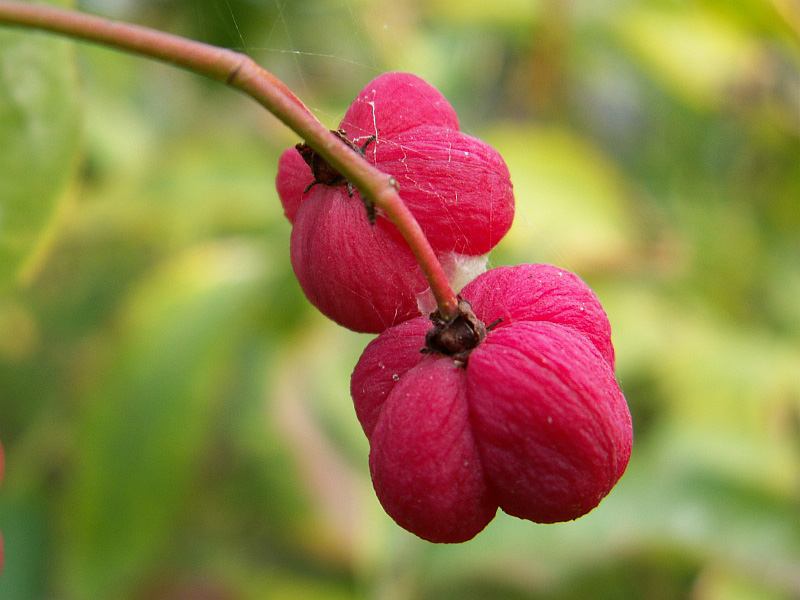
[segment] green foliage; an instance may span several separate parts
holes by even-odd
[[[74,174],[78,153],[79,107],[78,81],[71,44],[63,40],[4,29],[0,31],[0,149],[0,199],[0,291],[18,274],[26,260],[30,259],[42,242],[45,232],[58,213],[67,179]]]
[[[368,0],[298,2],[237,0],[117,3],[89,0],[82,7],[218,44],[245,49],[293,88],[332,127],[357,91],[378,72],[406,68],[428,79],[454,103],[465,130],[494,144],[507,159],[519,203],[515,225],[490,260],[493,264],[552,262],[575,271],[594,287],[612,319],[620,382],[634,415],[635,443],[629,471],[599,508],[575,522],[541,527],[501,515],[473,541],[459,546],[432,546],[396,528],[374,499],[367,468],[367,446],[347,395],[350,369],[369,338],[341,330],[310,309],[292,276],[288,254],[289,230],[273,187],[278,155],[297,140],[261,109],[218,85],[125,55],[27,32],[0,29],[0,433],[8,461],[0,492],[0,526],[7,550],[0,597],[18,600],[214,598],[583,599],[789,600],[800,596],[800,100],[800,30],[791,2],[780,0],[639,0],[605,3]]]

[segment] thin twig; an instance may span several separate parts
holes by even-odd
[[[399,195],[394,178],[380,171],[357,153],[353,152],[325,127],[283,83],[245,54],[199,42],[148,28],[42,4],[0,0],[0,24],[38,29],[97,43],[165,62],[208,77],[243,92],[258,102],[301,137],[314,150],[358,189],[362,195],[380,207],[405,238],[423,271],[434,295],[441,314],[448,320],[458,315],[458,302],[439,261],[418,223]]]

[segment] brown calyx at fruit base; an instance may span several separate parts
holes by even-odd
[[[460,366],[466,366],[470,352],[482,342],[488,332],[502,321],[502,318],[487,326],[475,315],[468,301],[459,296],[458,315],[449,321],[443,318],[438,310],[429,315],[434,327],[426,333],[425,347],[420,352],[430,354],[435,353],[453,357],[454,361]]]
[[[299,143],[294,146],[311,170],[314,178],[303,191],[305,195],[315,184],[322,184],[328,186],[334,186],[346,184],[349,197],[353,198],[354,192],[353,185],[310,146],[304,143]],[[347,138],[345,130],[330,130],[335,135],[352,150],[363,156],[368,145],[376,139],[374,135],[367,139],[361,147],[357,146]],[[362,198],[370,224],[374,226],[376,217],[374,203]]]

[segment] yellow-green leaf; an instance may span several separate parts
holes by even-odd
[[[38,248],[48,227],[56,215],[66,184],[76,165],[79,134],[79,86],[71,42],[43,34],[0,27],[0,287],[7,286]]]

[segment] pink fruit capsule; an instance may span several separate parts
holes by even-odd
[[[629,410],[614,376],[614,358],[607,317],[592,291],[572,273],[547,265],[523,265],[491,269],[464,288],[462,296],[471,303],[477,318],[486,323],[501,319],[466,356],[422,351],[431,325],[425,318],[415,318],[387,330],[367,346],[352,375],[351,386],[356,412],[370,443],[370,468],[376,493],[388,514],[402,527],[432,542],[463,542],[475,536],[491,521],[498,507],[511,515],[543,524],[576,519],[593,509],[611,490],[625,470],[632,446],[632,428]]]
[[[438,91],[418,77],[405,73],[387,73],[370,82],[357,96],[338,128],[350,147],[397,181],[400,195],[417,220],[441,261],[452,265],[451,255],[479,256],[488,253],[509,230],[514,214],[514,197],[508,169],[499,154],[490,145],[459,131],[457,115]],[[300,145],[302,149],[290,148],[281,156],[276,185],[287,218],[292,222],[291,259],[296,276],[307,297],[324,314],[344,326],[357,331],[376,333],[419,314],[417,295],[427,290],[427,283],[399,231],[378,211],[374,226],[358,191],[353,192],[346,180]]]

